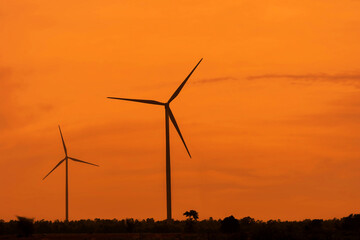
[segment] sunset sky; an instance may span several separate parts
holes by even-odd
[[[166,219],[164,111],[162,107],[107,99],[107,96],[151,99],[166,102],[200,59],[204,59],[171,106],[193,158],[190,158],[171,124],[171,147],[173,215],[174,219],[184,219],[183,212],[192,209],[198,210],[200,219],[212,217],[216,219],[234,215],[237,219],[249,216],[258,219],[301,220],[307,218],[340,218],[360,210],[360,0],[207,0],[177,1],[155,0],[150,1],[112,0],[98,1],[0,0],[0,219],[11,220],[17,215],[50,220],[65,219],[65,166],[58,167],[45,181],[41,180],[64,156],[58,129],[61,125],[70,156],[98,164],[99,168],[74,162],[69,163],[69,219],[108,218]]]

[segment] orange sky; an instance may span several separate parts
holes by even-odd
[[[183,219],[182,212],[196,208],[201,218],[222,218],[232,214],[238,218],[249,216],[259,219],[300,220],[306,218],[334,218],[358,212],[360,199],[360,66],[360,1],[350,0],[289,1],[285,0],[180,1],[175,4],[164,0],[142,1],[92,1],[0,0],[0,182],[1,186],[0,219],[10,220],[20,215],[42,219],[64,219],[65,181],[64,165],[60,167],[43,182],[42,178],[64,157],[57,125],[61,125],[70,156],[101,165],[100,169],[70,161],[69,179],[70,183],[70,219],[97,218],[145,218],[166,219],[164,111],[161,107],[110,100],[106,96],[143,98],[166,101],[200,59],[205,58],[178,97],[171,106],[193,158],[189,159],[179,138],[171,125],[172,189],[174,218]]]

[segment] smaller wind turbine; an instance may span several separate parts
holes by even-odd
[[[61,130],[60,126],[59,125],[59,129],[63,145],[65,154],[65,158],[61,160],[60,161],[43,179],[43,180],[49,175],[59,166],[65,161],[66,161],[66,202],[65,206],[66,212],[65,217],[67,223],[68,221],[68,161],[69,159],[74,161],[91,165],[100,167],[98,165],[80,160],[75,158],[69,157],[67,151],[66,147]]]

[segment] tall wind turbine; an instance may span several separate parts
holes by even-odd
[[[133,99],[125,98],[107,97],[111,99],[130,101],[143,103],[156,105],[160,105],[165,107],[165,118],[166,140],[166,182],[167,204],[167,219],[170,220],[172,219],[171,194],[171,185],[170,162],[170,149],[169,126],[169,117],[179,135],[185,147],[187,152],[191,158],[190,152],[189,152],[174,116],[170,108],[170,104],[178,95],[192,74],[198,66],[202,60],[201,59],[186,78],[173,94],[167,102],[165,103],[153,100]]]
[[[73,161],[74,161],[91,165],[100,167],[98,165],[87,162],[74,158],[68,156],[67,150],[63,137],[60,126],[59,125],[59,129],[62,141],[65,154],[65,158],[61,160],[60,161],[43,179],[43,180],[59,166],[65,161],[66,165],[66,194],[65,212],[65,217],[67,223],[68,221],[68,161],[69,159]]]

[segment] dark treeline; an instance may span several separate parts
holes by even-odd
[[[67,222],[42,220],[33,222],[29,219],[20,218],[16,221],[12,220],[8,222],[0,220],[0,235],[7,235],[13,234],[22,235],[60,233],[183,233],[206,234],[209,236],[224,235],[234,237],[231,239],[258,240],[291,240],[314,239],[314,240],[331,239],[335,240],[339,239],[360,240],[360,214],[352,215],[341,219],[323,220],[319,219],[299,221],[283,221],[277,220],[261,221],[248,217],[237,219],[232,216],[226,218],[222,220],[216,220],[210,219],[198,221],[193,218],[182,221],[154,221],[153,219],[139,220],[130,219],[120,220],[101,220],[103,219],[73,221]]]

